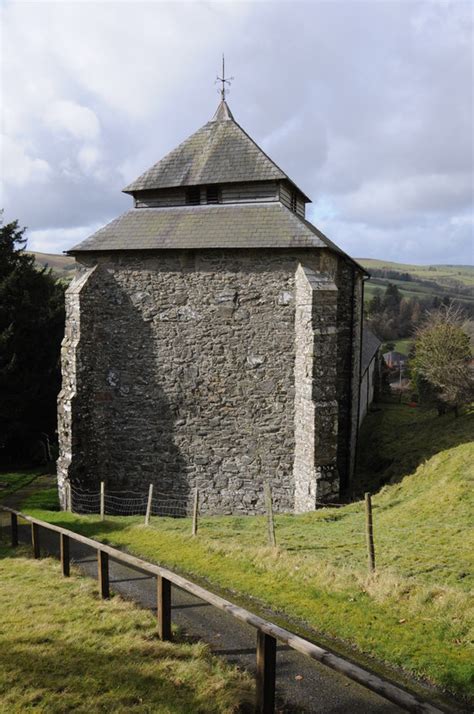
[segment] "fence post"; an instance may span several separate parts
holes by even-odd
[[[256,711],[260,714],[273,714],[275,705],[275,683],[276,661],[276,639],[259,630],[257,631],[257,662],[256,685]]]
[[[157,576],[157,607],[158,633],[161,640],[171,641],[172,637],[171,630],[171,582],[162,576]]]
[[[100,485],[100,516],[102,521],[106,520],[105,519],[105,485],[103,481],[102,481]]]
[[[103,599],[107,599],[110,597],[109,576],[109,557],[107,553],[99,549],[97,551],[98,573],[99,588],[100,594]]]
[[[40,558],[40,549],[39,530],[39,526],[35,523],[31,523],[31,539],[33,551],[33,555],[35,559]]]
[[[375,571],[375,558],[374,537],[373,530],[372,509],[371,494],[366,491],[365,496],[366,531],[366,536],[368,556],[368,565],[370,573]]]
[[[71,484],[68,482],[66,482],[66,509],[68,512],[72,512],[72,499]]]
[[[11,513],[11,543],[12,547],[14,547],[18,546],[18,518],[16,514],[15,513]]]
[[[70,540],[68,536],[62,533],[60,535],[60,555],[62,571],[63,576],[69,577],[70,573]]]
[[[272,498],[271,488],[269,483],[265,481],[264,488],[265,500],[265,504],[267,516],[268,540],[269,546],[275,547],[276,545],[275,531],[273,515]]]
[[[192,528],[192,536],[196,536],[198,529],[198,520],[199,498],[199,491],[196,487],[194,497],[193,511]]]
[[[152,507],[153,489],[153,484],[149,484],[149,489],[147,505],[145,519],[145,525],[147,526],[149,525]]]

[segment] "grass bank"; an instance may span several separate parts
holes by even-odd
[[[67,712],[130,712],[183,713],[236,712],[241,704],[251,705],[252,686],[248,677],[211,656],[203,645],[161,643],[155,634],[156,622],[152,615],[117,597],[109,601],[99,601],[93,581],[82,577],[61,578],[59,564],[50,560],[33,561],[22,555],[22,549],[14,551],[0,544],[0,612],[0,710],[12,714],[31,711],[52,714]]]
[[[36,470],[27,469],[16,471],[6,471],[0,473],[0,500],[3,500],[7,496],[16,491],[26,486],[34,480],[39,475],[45,472],[45,468],[40,468]]]
[[[474,693],[472,661],[473,622],[472,593],[473,574],[472,543],[473,484],[472,413],[456,419],[451,415],[440,417],[402,405],[386,405],[383,410],[370,414],[364,425],[359,453],[359,474],[361,489],[380,490],[374,498],[374,516],[377,568],[375,575],[367,574],[363,506],[360,501],[339,509],[323,509],[303,515],[281,515],[276,517],[278,549],[267,548],[265,520],[261,517],[202,517],[198,537],[191,538],[189,519],[155,518],[147,529],[139,518],[109,518],[104,523],[94,516],[80,516],[41,509],[41,500],[25,505],[37,516],[101,539],[208,583],[255,610],[273,609],[279,621],[321,640],[330,640],[333,646],[375,666],[380,661],[396,672],[415,676],[467,701]]]

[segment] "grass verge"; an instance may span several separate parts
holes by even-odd
[[[26,486],[30,483],[38,476],[44,472],[44,468],[40,468],[35,470],[29,469],[14,471],[8,471],[0,473],[0,499],[2,499],[14,492]]]
[[[396,671],[420,678],[468,702],[474,692],[472,661],[473,624],[472,591],[473,576],[472,543],[473,484],[472,413],[456,419],[450,414],[441,418],[403,405],[386,405],[383,410],[370,414],[364,425],[359,453],[359,477],[362,489],[381,490],[374,498],[374,520],[377,566],[376,575],[367,574],[363,506],[360,501],[339,509],[323,509],[303,515],[276,516],[277,550],[265,546],[265,519],[261,517],[217,517],[201,519],[198,538],[191,538],[189,519],[154,518],[150,528],[144,528],[142,518],[108,518],[104,523],[94,516],[84,516],[48,511],[26,505],[36,516],[108,542],[207,583],[254,610],[272,609],[280,622],[322,640],[375,666],[380,661]]]
[[[159,641],[155,633],[156,624],[152,614],[116,597],[109,601],[101,601],[96,594],[96,585],[89,579],[81,577],[61,578],[59,564],[50,560],[33,561],[22,556],[22,549],[14,551],[0,544],[0,610],[2,614],[0,625],[0,710],[13,714],[32,711],[49,713],[111,711],[115,712],[198,713],[228,713],[250,709],[252,686],[249,677],[210,655],[206,647],[200,644],[172,644]]]

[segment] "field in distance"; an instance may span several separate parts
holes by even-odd
[[[413,265],[375,259],[361,258],[356,260],[367,269],[372,276],[365,286],[365,298],[369,300],[377,289],[384,290],[389,283],[396,284],[404,298],[417,298],[421,300],[429,300],[436,296],[441,299],[446,296],[460,302],[471,314],[474,310],[474,266],[464,265]]]
[[[72,278],[75,267],[75,260],[70,256],[58,254],[53,254],[37,252],[31,252],[40,267],[47,267],[52,269],[53,273],[62,278]]]

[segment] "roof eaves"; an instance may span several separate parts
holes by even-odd
[[[368,277],[370,277],[370,275],[365,268],[352,258],[340,248],[315,226],[311,222],[297,214],[293,214],[301,221],[326,244],[328,248],[338,253],[346,259],[352,264],[361,272]]]

